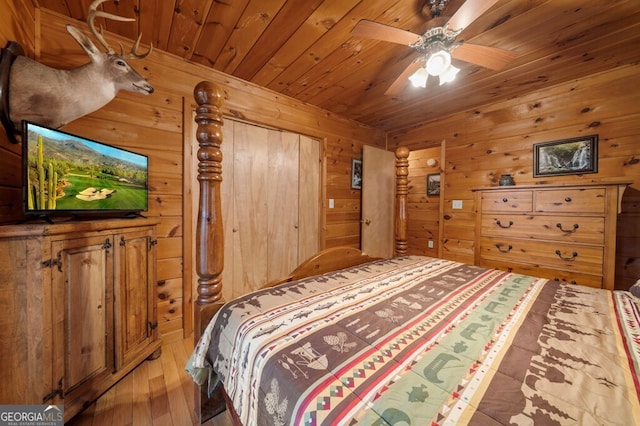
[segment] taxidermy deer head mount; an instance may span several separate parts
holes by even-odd
[[[127,63],[127,59],[142,59],[151,53],[152,45],[145,54],[136,54],[141,38],[141,33],[129,53],[125,54],[121,45],[121,54],[116,53],[105,40],[100,29],[96,29],[94,20],[98,17],[121,21],[135,21],[135,19],[123,17],[97,10],[98,6],[108,0],[94,0],[89,7],[88,16],[88,24],[92,34],[107,51],[101,52],[86,35],[71,25],[67,25],[67,30],[80,45],[90,58],[91,62],[71,70],[61,70],[48,67],[24,56],[16,57],[10,69],[9,86],[9,116],[14,126],[20,128],[21,120],[29,120],[49,127],[58,128],[73,120],[99,109],[112,100],[121,89],[148,95],[155,89]]]

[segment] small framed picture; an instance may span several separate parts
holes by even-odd
[[[358,159],[352,159],[351,176],[351,189],[362,189],[362,161]]]
[[[534,167],[533,176],[537,177],[559,175],[584,174],[597,172],[598,148],[597,150],[598,138],[598,134],[589,136],[534,144]]]
[[[440,173],[430,174],[426,175],[427,191],[427,196],[435,196],[440,194]]]

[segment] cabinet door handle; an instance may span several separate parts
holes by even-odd
[[[561,259],[565,261],[574,261],[578,254],[577,252],[573,252],[572,255],[572,257],[564,257],[561,252],[560,250],[556,250],[555,254]]]
[[[511,251],[512,247],[512,245],[510,245],[506,246],[506,248],[504,247],[505,245],[501,243],[496,243],[495,246],[501,253],[507,253]]]
[[[506,197],[501,200],[505,203],[509,202],[508,201],[508,197],[507,199]]]
[[[505,225],[502,224],[500,220],[497,220],[496,223],[500,228],[506,229],[510,228],[513,224],[513,222],[511,221],[509,221],[509,224],[505,226]]]
[[[574,224],[573,227],[573,229],[563,229],[563,227],[561,223],[557,223],[556,226],[558,228],[563,232],[566,233],[575,233],[579,226],[578,224]]]
[[[573,200],[569,197],[564,197],[566,198],[564,199],[566,203],[567,201],[567,203],[572,201]]]

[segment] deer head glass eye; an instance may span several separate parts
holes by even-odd
[[[120,60],[116,61],[116,64],[119,66],[123,66],[123,68],[126,64],[123,60]]]

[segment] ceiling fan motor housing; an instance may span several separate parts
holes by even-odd
[[[439,51],[444,50],[450,53],[459,45],[455,43],[455,40],[462,30],[452,31],[444,27],[435,27],[428,30],[422,35],[420,37],[418,41],[410,45],[409,46],[415,49],[420,54],[426,56]]]

